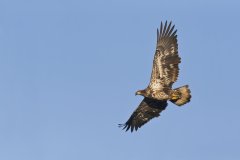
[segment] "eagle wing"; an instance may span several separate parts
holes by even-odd
[[[119,127],[123,127],[127,132],[130,128],[132,133],[134,130],[134,128],[137,132],[138,128],[139,128],[152,119],[152,118],[157,117],[160,115],[159,113],[164,110],[167,106],[167,101],[154,100],[154,99],[147,98],[145,97],[138,107],[132,114],[125,124],[119,124]]]
[[[153,89],[161,89],[165,87],[172,87],[172,84],[177,80],[179,72],[179,68],[178,65],[181,61],[180,56],[179,58],[178,51],[177,36],[176,34],[177,30],[174,30],[175,25],[171,27],[171,21],[168,26],[167,21],[163,27],[163,23],[161,21],[160,32],[160,34],[158,29],[157,31],[157,44],[156,51],[154,56],[152,72],[149,87]]]

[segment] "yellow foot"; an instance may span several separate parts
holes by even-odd
[[[178,94],[174,93],[173,92],[171,99],[172,100],[176,100],[180,98]]]

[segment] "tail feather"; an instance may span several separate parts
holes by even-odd
[[[181,106],[189,102],[191,98],[191,92],[189,88],[188,89],[188,85],[187,85],[180,87],[173,90],[172,99],[170,101],[175,104],[179,106]]]

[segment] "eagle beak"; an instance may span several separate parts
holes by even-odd
[[[135,94],[135,96],[138,95],[140,95],[140,92],[138,90]]]

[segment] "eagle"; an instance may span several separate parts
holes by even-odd
[[[174,29],[175,25],[172,26],[172,22],[168,23],[167,20],[163,26],[163,22],[161,22],[160,31],[157,28],[157,41],[156,50],[154,55],[152,71],[149,85],[143,90],[139,90],[134,94],[143,96],[144,98],[137,108],[132,114],[128,120],[123,124],[119,124],[119,127],[123,127],[123,130],[128,131],[130,128],[131,132],[136,131],[141,127],[152,119],[152,118],[160,116],[160,112],[166,109],[167,105],[168,105],[167,101],[170,101],[176,105],[181,106],[189,102],[191,98],[191,94],[188,84],[181,87],[173,89],[172,87],[173,83],[177,80],[179,73],[179,63],[181,63],[181,59],[179,56],[178,51],[177,34],[177,30]]]

